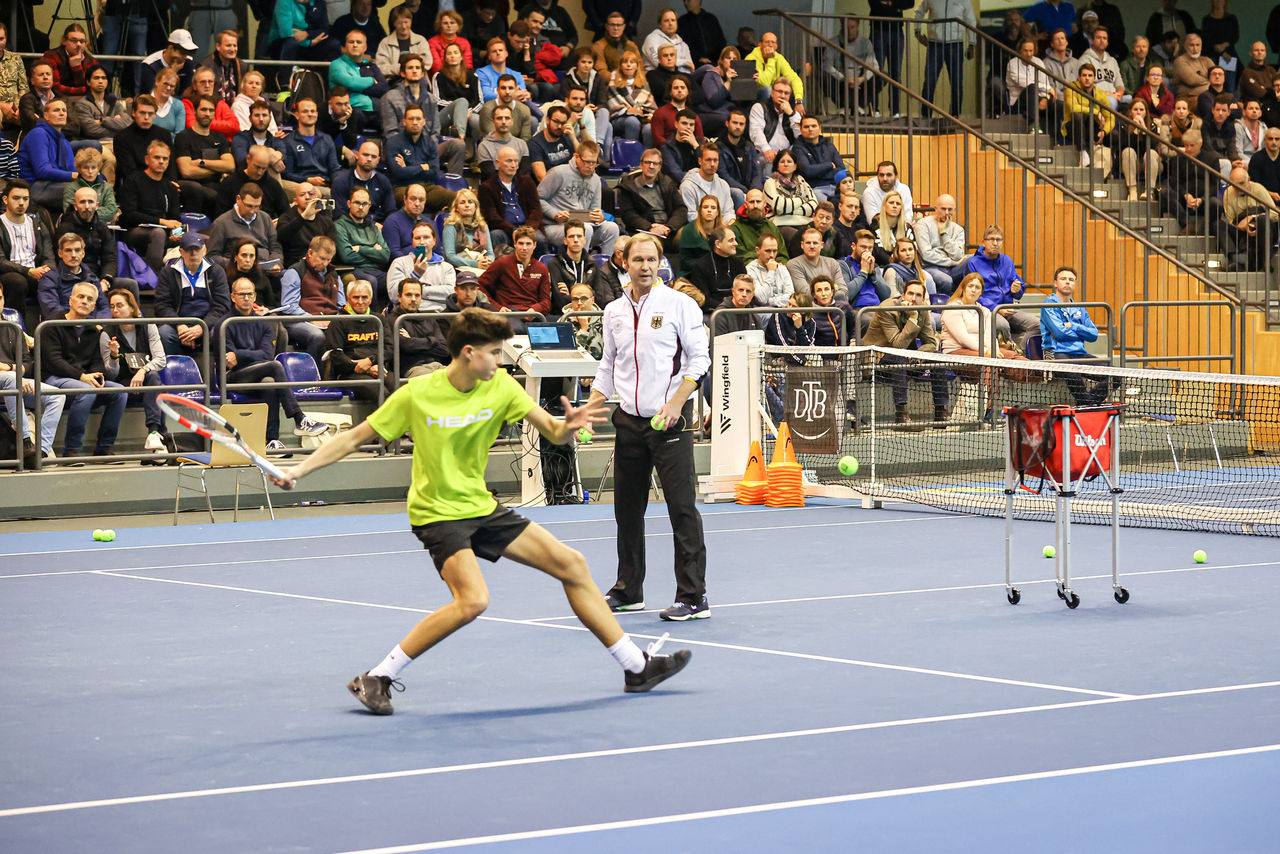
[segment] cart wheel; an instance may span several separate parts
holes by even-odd
[[[1124,604],[1129,600],[1130,595],[1126,588],[1122,587],[1118,587],[1113,594],[1116,602],[1120,604]]]
[[[1017,605],[1020,601],[1021,596],[1019,588],[1010,588],[1007,592],[1007,600],[1012,605]]]
[[[1064,595],[1063,597],[1066,604],[1069,609],[1076,609],[1080,603],[1080,598],[1075,592],[1071,592],[1069,597]]]
[[[1062,586],[1058,585],[1056,589],[1057,596],[1061,599],[1066,599]]]

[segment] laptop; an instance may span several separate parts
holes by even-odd
[[[526,324],[531,350],[539,359],[575,358],[581,358],[571,324],[567,322],[531,322]]]

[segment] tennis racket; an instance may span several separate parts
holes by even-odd
[[[161,393],[156,396],[157,403],[166,416],[203,437],[221,444],[241,454],[261,470],[278,485],[286,489],[291,488],[292,481],[279,467],[253,450],[244,440],[234,426],[202,403],[170,393]]]

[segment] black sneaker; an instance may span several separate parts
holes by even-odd
[[[604,597],[612,612],[627,612],[644,610],[646,603],[642,600],[632,603],[625,602],[617,593],[610,592]]]
[[[626,670],[624,689],[625,693],[640,693],[647,692],[663,681],[673,676],[685,667],[692,655],[691,650],[683,649],[669,655],[659,655],[658,651],[669,635],[665,634],[650,645],[645,653],[645,668],[638,674]]]
[[[347,686],[348,690],[371,712],[376,715],[389,715],[393,713],[390,695],[391,687],[402,693],[406,688],[400,681],[386,676],[372,676],[367,672],[352,679]]]
[[[693,619],[705,619],[711,616],[709,603],[704,595],[696,605],[677,601],[672,605],[660,612],[660,619],[667,621],[685,621]]]

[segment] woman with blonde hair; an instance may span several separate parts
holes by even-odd
[[[157,103],[157,107],[154,126],[168,130],[172,137],[186,129],[186,111],[182,100],[175,95],[179,82],[178,72],[166,66],[156,73],[154,88],[151,93]]]
[[[711,252],[711,234],[725,228],[718,198],[708,194],[699,201],[697,218],[683,226],[678,236],[680,272],[687,272],[693,264]]]
[[[266,85],[265,77],[261,72],[254,70],[246,73],[241,80],[239,92],[231,104],[231,108],[236,117],[241,131],[249,130],[251,108],[254,103],[262,99],[262,94]],[[273,135],[279,131],[273,115],[267,129],[269,133]]]
[[[634,140],[640,140],[643,127],[648,121],[656,108],[656,102],[647,82],[639,55],[628,49],[621,54],[618,68],[611,73],[608,90],[608,108],[616,137]]]
[[[485,221],[479,211],[478,198],[473,190],[466,188],[457,191],[449,213],[445,219],[441,242],[441,251],[446,261],[459,270],[470,270],[478,274],[488,268],[495,258],[490,232]]]
[[[894,295],[901,295],[907,283],[917,281],[923,282],[929,295],[936,293],[936,288],[931,278],[925,273],[912,238],[900,237],[897,241],[893,252],[885,269],[884,276]]]
[[[914,234],[904,210],[904,202],[900,193],[895,190],[886,194],[882,202],[881,209],[871,220],[870,229],[876,236],[876,245],[874,251],[878,265],[887,266],[895,253],[900,239],[905,239],[914,243]]]
[[[166,356],[157,325],[138,326],[131,323],[104,328],[99,337],[99,345],[106,378],[127,386],[135,395],[145,386],[160,390],[161,383],[160,372],[166,365]],[[142,394],[145,426],[149,432],[144,445],[146,451],[166,452],[164,421],[154,393]],[[129,289],[117,288],[108,291],[107,297],[112,319],[143,318],[136,296]]]

